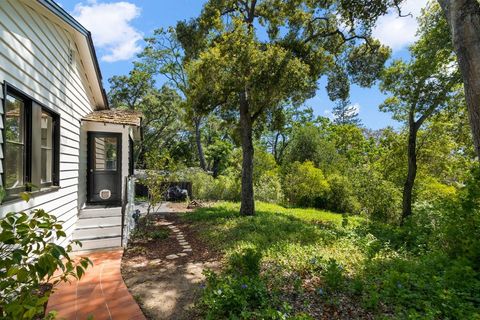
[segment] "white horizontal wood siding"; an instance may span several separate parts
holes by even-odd
[[[3,157],[4,159],[3,152],[3,112],[4,114],[3,107],[3,89],[2,91],[0,86],[0,188],[3,184],[2,176],[3,172]]]
[[[73,35],[63,27],[31,8],[32,2],[15,0],[0,0],[0,83],[8,82],[31,97],[60,114],[60,189],[55,192],[36,196],[27,203],[21,201],[11,202],[0,206],[0,217],[9,212],[42,208],[55,215],[65,222],[66,233],[70,236],[77,218],[78,210],[83,205],[86,186],[85,175],[80,169],[86,161],[86,143],[81,136],[81,126],[80,119],[93,110],[96,103],[89,82],[97,79],[88,79],[83,67],[83,63],[76,52],[77,48]]]

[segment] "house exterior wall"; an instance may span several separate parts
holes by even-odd
[[[79,208],[84,205],[86,189],[86,177],[83,171],[86,167],[86,139],[82,140],[80,119],[93,110],[95,103],[90,85],[95,79],[88,79],[77,51],[74,36],[63,27],[30,6],[35,6],[34,1],[0,0],[0,84],[7,82],[60,115],[60,168],[59,183],[60,187],[57,191],[35,196],[27,203],[13,200],[0,206],[0,217],[8,213],[41,208],[58,217],[63,223],[67,234],[70,238],[76,222]],[[0,130],[0,161],[3,157],[3,138]],[[4,103],[0,100],[0,114]],[[4,169],[0,166],[0,178]],[[4,98],[2,89],[0,99]],[[4,128],[0,120],[0,129]]]

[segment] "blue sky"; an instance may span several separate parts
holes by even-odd
[[[104,80],[104,85],[108,89],[107,79],[114,75],[125,74],[129,72],[136,54],[143,46],[143,38],[152,34],[154,29],[174,25],[179,20],[188,19],[198,15],[205,1],[201,0],[126,0],[122,1],[110,0],[57,0],[63,7],[92,32]],[[393,58],[408,58],[408,47],[415,39],[416,22],[415,18],[398,18],[395,11],[379,20],[374,35],[393,49]],[[373,129],[379,129],[388,126],[399,127],[399,123],[392,120],[390,115],[379,111],[378,106],[386,97],[375,87],[367,89],[354,86],[351,89],[351,102],[359,111],[359,116],[366,127]],[[319,89],[315,97],[306,102],[306,105],[312,107],[317,115],[332,117],[331,112],[334,103],[329,100],[325,88],[326,80],[322,79],[319,84]],[[411,13],[416,17],[427,0],[407,0],[402,9],[403,13]]]

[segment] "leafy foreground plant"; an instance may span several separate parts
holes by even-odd
[[[260,274],[260,263],[262,256],[260,253],[250,248],[241,252],[233,254],[230,258],[227,269],[222,274],[217,274],[212,271],[206,271],[206,284],[199,305],[206,319],[305,319],[305,320],[312,318],[304,314],[292,315],[291,313],[292,307],[285,302],[281,302],[274,292],[269,292],[265,281]]]
[[[57,284],[68,281],[72,278],[79,279],[83,276],[87,267],[92,264],[88,258],[82,258],[77,262],[73,261],[69,256],[72,250],[72,243],[81,244],[77,241],[71,242],[65,248],[52,242],[67,237],[62,226],[55,216],[50,215],[43,210],[38,209],[28,213],[23,212],[17,213],[8,213],[0,222],[0,318],[5,319],[32,319],[42,315],[45,311],[45,305]],[[56,313],[52,312],[44,317],[51,319],[55,317]]]

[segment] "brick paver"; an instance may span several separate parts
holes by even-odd
[[[47,311],[57,310],[59,319],[76,320],[93,319],[97,320],[110,319],[126,320],[130,319],[135,320],[146,319],[125,285],[120,272],[120,267],[123,250],[95,252],[86,254],[94,264],[93,267],[88,268],[86,273],[80,281],[72,281],[72,283],[61,284],[50,298],[48,304]]]

